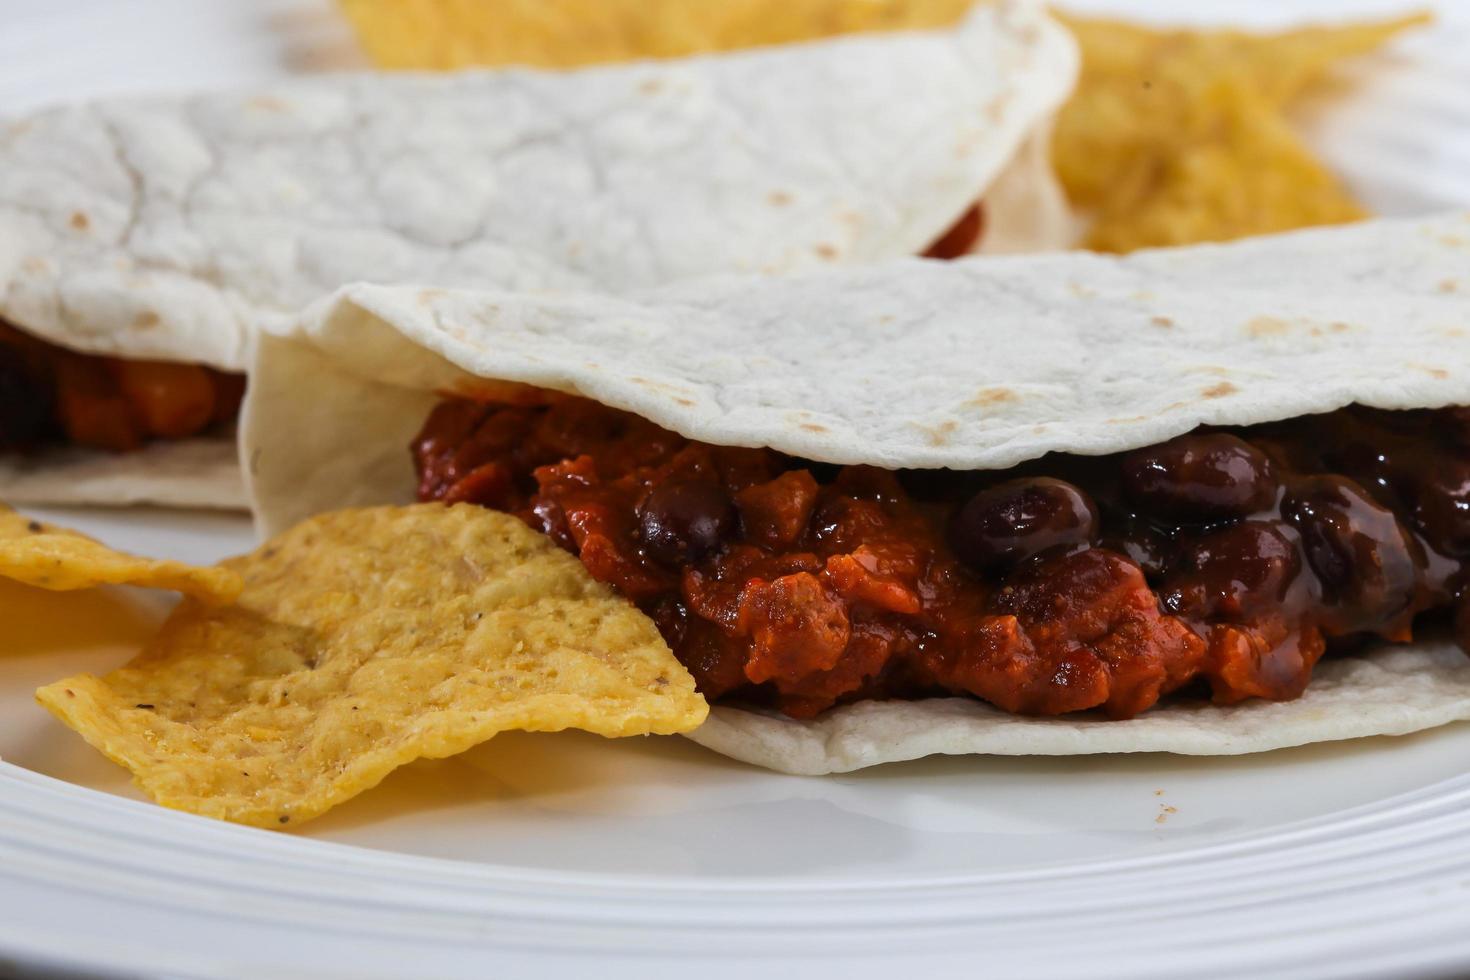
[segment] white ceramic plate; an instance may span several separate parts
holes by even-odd
[[[809,779],[750,770],[677,739],[606,741],[583,735],[504,735],[459,758],[408,766],[380,787],[290,835],[227,826],[145,804],[125,777],[31,702],[35,686],[79,670],[104,670],[123,661],[168,610],[166,600],[125,590],[62,597],[0,585],[0,947],[0,975],[19,970],[155,976],[748,976],[752,971],[892,978],[897,973],[1130,976],[1397,976],[1470,972],[1470,776],[1470,726],[1241,758],[933,759],[846,776]],[[171,0],[6,0],[0,37],[0,112],[101,92],[254,82],[293,70],[356,64],[349,39],[325,2]],[[1310,107],[1303,120],[1314,141],[1374,207],[1393,214],[1470,203],[1470,4],[1456,0],[1437,32],[1406,41],[1344,81],[1354,95]],[[45,513],[133,549],[204,562],[251,545],[244,519],[157,511]],[[1372,2],[1218,3],[1191,4],[1190,18],[1278,26],[1303,18],[1381,12],[1397,5]],[[1148,17],[1173,5],[1115,1],[1074,5]]]

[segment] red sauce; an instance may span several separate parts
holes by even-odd
[[[954,225],[922,253],[922,257],[943,260],[952,260],[971,253],[983,235],[985,227],[985,215],[983,203],[976,203],[963,214]]]
[[[64,443],[112,451],[133,451],[153,439],[174,440],[192,437],[214,426],[231,424],[236,418],[244,392],[244,377],[193,364],[114,358],[83,354],[52,345],[0,323],[0,452],[27,451]]]
[[[1054,455],[1004,473],[901,471],[819,464],[767,450],[721,448],[685,439],[639,418],[580,399],[551,395],[546,406],[500,406],[452,398],[436,408],[413,446],[423,500],[470,501],[514,513],[579,557],[591,572],[649,613],[708,698],[769,704],[800,718],[855,699],[971,694],[1013,713],[1052,715],[1088,709],[1127,719],[1181,688],[1225,702],[1299,697],[1328,646],[1370,636],[1407,641],[1416,615],[1455,602],[1463,559],[1470,557],[1470,429],[1465,411],[1388,413],[1359,409],[1235,432],[1203,431],[1129,454],[1091,459]]]

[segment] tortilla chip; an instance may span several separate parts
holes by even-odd
[[[1339,62],[1371,53],[1405,30],[1431,23],[1434,16],[1426,10],[1390,19],[1349,23],[1332,26],[1311,26],[1272,35],[1261,35],[1236,32],[1222,32],[1218,35],[1231,50],[1239,70],[1250,77],[1255,88],[1276,107],[1283,107],[1322,81]]]
[[[1184,245],[1360,220],[1369,216],[1328,169],[1317,160],[1284,119],[1261,96],[1238,84],[1223,83],[1202,94],[1192,111],[1198,137],[1180,140],[1151,159],[1138,157],[1099,204],[1084,244],[1094,250],[1122,253],[1145,247]]]
[[[610,737],[688,731],[704,720],[708,707],[649,619],[590,577],[580,562],[511,516],[472,506],[429,505],[339,511],[306,521],[247,556],[224,563],[245,577],[245,589],[236,606],[212,609],[186,601],[138,659],[102,678],[83,674],[39,689],[36,699],[108,757],[132,770],[138,786],[165,806],[257,826],[299,824],[377,784],[392,770],[417,758],[451,756],[506,730],[555,731],[573,727]]]
[[[197,567],[174,561],[147,559],[115,551],[77,532],[34,520],[0,505],[0,575],[25,584],[56,591],[70,591],[104,585],[130,585],[178,591],[208,602],[230,602],[240,591],[243,584],[237,573],[221,568]]]
[[[381,67],[452,69],[476,65],[516,64],[560,68],[649,57],[668,57],[814,39],[855,32],[948,26],[958,21],[976,0],[625,0],[341,0],[343,8],[371,59]]]
[[[1361,219],[1366,212],[1294,134],[1282,113],[1289,103],[1322,79],[1338,60],[1370,51],[1396,34],[1429,19],[1424,15],[1337,27],[1311,27],[1271,36],[1232,32],[1156,31],[1116,21],[1063,18],[1083,48],[1083,73],[1076,92],[1058,116],[1053,141],[1053,162],[1073,204],[1093,212],[1096,220],[1085,245],[1098,250],[1123,252],[1146,246],[1188,244]]]

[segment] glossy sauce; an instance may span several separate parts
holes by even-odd
[[[647,611],[709,698],[769,704],[800,718],[858,699],[968,694],[1016,713],[1051,715],[1096,708],[1115,718],[1132,717],[1173,692],[1187,690],[1224,702],[1298,697],[1328,646],[1372,637],[1405,642],[1419,614],[1456,605],[1470,551],[1470,419],[1463,410],[1387,413],[1358,408],[1250,429],[1201,431],[1127,454],[1094,458],[1052,455],[1005,472],[899,471],[813,463],[768,450],[719,448],[685,439],[634,416],[579,399],[548,394],[545,405],[503,407],[452,398],[437,407],[413,445],[421,498],[473,502],[515,513],[579,556],[592,573]]]

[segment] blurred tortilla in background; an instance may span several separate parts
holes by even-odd
[[[225,399],[189,399],[190,390],[155,376],[239,374],[260,320],[293,312],[344,284],[358,281],[453,286],[623,291],[716,272],[781,272],[920,254],[984,202],[984,249],[1020,251],[1064,246],[1074,237],[1068,211],[1044,157],[1048,122],[1075,82],[1078,55],[1071,37],[1032,0],[983,7],[951,32],[833,39],[795,47],[575,71],[485,71],[413,77],[375,72],[294,78],[268,87],[191,95],[101,100],[46,109],[0,125],[0,327],[0,383],[0,475],[0,497],[16,503],[130,503],[238,507],[243,503]],[[138,388],[169,409],[182,402],[192,428],[125,426],[142,413],[112,378],[146,373]],[[951,251],[969,251],[975,233]]]
[[[1302,28],[1276,34],[1158,29],[1116,21],[1063,16],[1083,51],[1083,72],[1078,89],[1057,120],[1051,158],[1073,205],[1092,219],[1083,245],[1103,252],[1211,241],[1361,219],[1368,213],[1302,141],[1285,117],[1288,108],[1323,85],[1338,62],[1373,51],[1404,29],[1428,22],[1427,14],[1385,20]],[[975,0],[735,0],[718,4],[684,0],[340,0],[370,57],[382,67],[448,69],[477,65],[520,64],[559,67],[791,42],[842,33],[943,27],[963,16]]]

